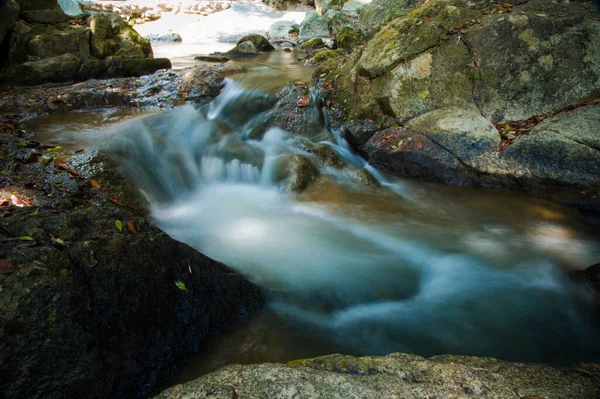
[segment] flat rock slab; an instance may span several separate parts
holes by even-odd
[[[598,368],[592,365],[580,366],[567,370],[539,364],[511,363],[489,358],[454,356],[441,356],[428,359],[413,355],[397,353],[382,357],[357,357],[334,355],[283,364],[236,365],[227,367],[193,381],[169,389],[156,396],[157,399],[202,398],[229,399],[233,397],[248,398],[320,398],[324,399],[383,398],[420,399],[427,398],[495,398],[519,399],[528,397],[550,399],[589,399],[598,397],[599,392]]]

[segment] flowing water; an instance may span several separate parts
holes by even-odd
[[[392,178],[372,169],[336,132],[327,132],[319,108],[309,109],[305,135],[294,135],[277,128],[265,128],[263,123],[269,111],[269,95],[228,80],[222,94],[205,107],[184,106],[168,112],[138,117],[109,129],[114,138],[110,149],[149,202],[155,223],[175,238],[232,267],[263,288],[268,301],[266,309],[235,330],[210,342],[200,356],[180,369],[172,383],[186,380],[229,363],[283,361],[338,352],[361,355],[403,351],[427,356],[446,353],[492,356],[510,360],[567,363],[577,360],[598,361],[600,336],[586,293],[569,282],[567,274],[600,261],[599,226],[589,224],[570,210],[542,200],[481,190],[471,190]],[[302,192],[290,190],[301,177],[295,173],[299,160],[311,163],[321,175]],[[341,160],[341,166],[322,161],[315,148],[329,149]],[[379,184],[364,184],[369,173]],[[310,137],[327,138],[318,145]]]

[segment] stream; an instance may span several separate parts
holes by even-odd
[[[354,152],[338,132],[329,131],[314,100],[303,136],[264,126],[270,95],[281,82],[304,76],[305,69],[290,66],[282,50],[252,64],[252,74],[238,80],[226,79],[223,91],[213,102],[202,107],[187,105],[161,113],[117,110],[46,117],[28,121],[29,128],[45,140],[52,138],[71,148],[108,146],[150,205],[153,221],[174,238],[235,269],[262,288],[268,301],[266,308],[245,323],[208,342],[198,355],[179,368],[168,385],[187,381],[231,363],[281,362],[333,353],[368,355],[407,352],[427,356],[446,353],[495,357],[507,360],[566,364],[576,361],[599,361],[600,332],[588,295],[569,281],[569,272],[586,268],[600,260],[600,229],[570,209],[540,199],[480,189],[468,189],[390,177],[380,173]],[[319,174],[304,190],[292,190],[302,175],[297,173],[302,162],[309,162]],[[331,150],[340,161],[337,166],[323,161],[316,148]],[[311,88],[314,99],[319,93]]]

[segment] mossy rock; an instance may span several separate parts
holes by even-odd
[[[336,44],[338,47],[350,52],[357,46],[362,43],[362,39],[360,35],[357,31],[350,27],[343,27],[336,36],[335,39]]]
[[[303,43],[300,47],[303,49],[312,49],[324,46],[324,42],[322,38],[321,37],[317,37]]]
[[[248,41],[252,42],[258,51],[265,52],[273,51],[275,48],[271,44],[264,36],[257,34],[251,34],[243,37],[237,42],[238,45],[244,42]]]
[[[128,76],[134,77],[151,74],[161,69],[169,69],[172,67],[170,59],[165,58],[145,58],[141,59],[127,59],[123,60],[123,68]]]
[[[331,59],[336,58],[343,56],[343,53],[337,50],[323,49],[314,52],[309,62],[314,66],[315,66],[324,62]]]
[[[416,8],[418,4],[417,0],[374,0],[362,9],[359,18],[359,25],[362,32],[367,38],[372,38],[385,24],[393,19],[406,15]]]

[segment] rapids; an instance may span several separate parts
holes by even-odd
[[[245,275],[263,289],[269,302],[265,311],[234,331],[212,342],[196,361],[183,368],[178,383],[228,363],[289,360],[337,352],[370,355],[402,351],[427,356],[446,353],[491,356],[509,360],[564,364],[575,361],[598,361],[599,332],[587,295],[569,281],[567,273],[596,263],[600,257],[598,226],[589,224],[569,209],[542,200],[484,190],[473,190],[391,178],[371,168],[337,132],[329,132],[318,106],[318,92],[314,91],[306,134],[294,135],[275,127],[267,128],[263,123],[274,102],[270,95],[228,79],[223,91],[212,103],[202,107],[187,105],[162,113],[138,116],[128,121],[113,124],[95,144],[107,146],[148,201],[154,222],[169,234]],[[295,192],[289,182],[297,178],[288,166],[296,156],[309,161],[320,175],[305,191]],[[344,167],[334,168],[315,155],[312,137],[330,137],[320,143],[336,153]],[[358,173],[370,173],[379,184],[363,184],[356,177]]]

